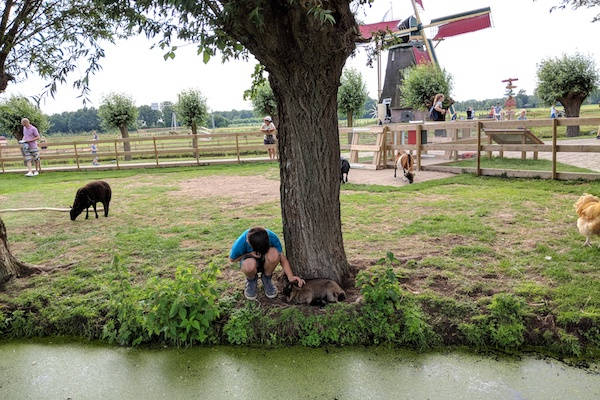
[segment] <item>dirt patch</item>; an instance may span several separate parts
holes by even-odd
[[[403,186],[409,184],[403,176],[401,171],[397,173],[397,178],[394,178],[394,173],[393,169],[374,170],[360,169],[351,169],[348,175],[348,182],[356,184],[367,184],[393,186]],[[432,180],[455,176],[454,174],[429,171],[417,171],[415,175],[414,183],[417,183]]]
[[[234,199],[237,206],[263,203],[279,200],[279,181],[267,179],[261,176],[208,176],[187,180],[180,183],[181,190],[168,193],[173,196],[179,196],[189,198],[201,198],[222,197]]]

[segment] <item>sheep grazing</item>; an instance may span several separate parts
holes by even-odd
[[[342,184],[346,182],[347,184],[348,180],[348,173],[350,169],[350,165],[347,159],[341,158],[341,182]],[[344,174],[346,175],[345,180],[344,179]]]
[[[103,181],[96,181],[88,184],[81,188],[77,191],[73,205],[70,211],[70,217],[73,222],[84,209],[86,210],[86,219],[88,219],[88,215],[89,207],[92,206],[94,210],[96,218],[98,218],[98,214],[96,210],[96,204],[99,202],[103,204],[105,217],[108,216],[110,202],[112,193],[109,184]]]

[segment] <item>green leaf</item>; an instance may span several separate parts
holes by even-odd
[[[210,51],[209,51],[205,49],[203,53],[203,61],[206,65],[208,63],[211,57]]]

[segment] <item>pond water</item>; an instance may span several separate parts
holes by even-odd
[[[357,348],[311,349],[298,347],[279,349],[267,349],[224,347],[197,347],[183,350],[169,349],[132,349],[80,344],[73,344],[8,342],[0,345],[0,399],[182,399],[187,398],[212,399],[417,399],[600,399],[600,375],[597,368],[588,370],[571,367],[558,361],[527,356],[516,359],[474,355],[457,352],[420,354],[388,348]]]

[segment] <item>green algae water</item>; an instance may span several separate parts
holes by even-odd
[[[78,344],[67,344],[8,342],[0,345],[0,399],[248,399],[454,399],[600,399],[600,375],[597,371],[574,368],[554,360],[531,357],[503,358],[474,355],[457,352],[420,354],[388,348],[355,348],[315,349],[301,348],[265,349],[226,347],[200,347],[181,350],[171,349],[131,349]]]

